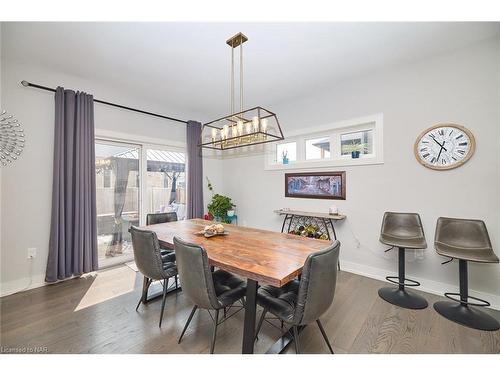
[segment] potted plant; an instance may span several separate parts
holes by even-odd
[[[283,164],[288,164],[289,159],[288,158],[288,152],[287,150],[283,150],[282,153],[282,160]]]
[[[204,216],[209,220],[215,219],[217,221],[221,221],[227,223],[231,223],[232,218],[235,214],[233,209],[237,206],[231,202],[231,198],[218,194],[214,194],[213,186],[207,176],[207,189],[211,192],[212,196],[212,201],[207,205],[208,211],[208,215]]]
[[[353,142],[342,145],[342,152],[345,153],[343,152],[351,153],[351,156],[354,160],[354,158],[359,158],[361,153],[367,150],[367,143],[362,143]]]
[[[231,211],[235,206],[229,197],[217,194],[214,194],[211,201],[208,205],[208,211],[215,219],[226,223],[230,223],[231,219],[228,215],[228,211]],[[233,214],[234,217],[234,211]]]

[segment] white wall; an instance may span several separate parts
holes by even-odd
[[[443,56],[400,67],[394,67],[330,87],[327,91],[308,96],[299,101],[285,103],[269,108],[278,114],[286,137],[286,131],[379,113],[384,114],[384,164],[330,169],[347,171],[347,199],[342,201],[284,198],[284,171],[264,171],[264,156],[224,159],[225,190],[236,202],[240,224],[280,231],[282,221],[272,210],[284,207],[313,211],[326,211],[333,202],[348,217],[346,221],[338,224],[338,236],[342,244],[340,257],[343,268],[379,278],[397,273],[396,252],[384,254],[385,247],[378,240],[383,211],[404,211],[420,213],[429,245],[422,260],[411,255],[407,256],[407,273],[422,282],[423,289],[440,293],[446,289],[458,289],[458,268],[456,263],[442,266],[433,246],[434,230],[437,217],[444,216],[483,219],[486,223],[496,252],[500,256],[500,158],[500,55],[498,39]],[[439,122],[456,122],[469,128],[476,137],[477,151],[468,163],[455,170],[440,172],[425,168],[416,161],[413,152],[414,141],[421,131]],[[500,266],[471,264],[470,269],[470,287],[500,307]],[[356,246],[356,237],[360,242],[360,248]]]
[[[1,62],[2,78],[1,83],[3,106],[18,117],[24,128],[26,136],[26,147],[20,159],[2,171],[1,192],[1,277],[1,295],[6,295],[24,288],[43,285],[48,250],[51,204],[53,149],[54,98],[53,93],[24,87],[20,83],[22,79],[52,87],[59,86],[86,91],[93,94],[95,98],[111,101],[130,106],[185,119],[202,120],[200,114],[184,112],[179,108],[168,108],[159,101],[154,103],[107,86],[100,82],[79,77],[64,75],[43,67],[26,65],[8,59],[8,53],[3,52]],[[159,143],[172,141],[185,143],[185,125],[102,105],[95,104],[95,119],[96,133],[107,131],[129,134],[131,139],[138,136],[156,139]],[[206,173],[221,186],[221,175],[213,160],[207,159],[204,166]],[[38,251],[37,257],[30,262],[27,258],[27,247],[36,247]]]

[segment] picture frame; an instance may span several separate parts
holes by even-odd
[[[346,200],[346,171],[338,171],[336,172],[318,172],[296,173],[285,173],[285,197],[294,198],[327,199],[338,200]]]

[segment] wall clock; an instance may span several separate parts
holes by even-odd
[[[466,128],[460,125],[449,123],[443,123],[430,127],[422,132],[417,139],[414,146],[414,151],[416,159],[424,166],[435,170],[446,170],[456,168],[462,165],[470,159],[475,150],[475,140],[473,134]]]

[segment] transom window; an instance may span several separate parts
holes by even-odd
[[[373,154],[373,129],[372,129],[362,131],[346,133],[340,135],[341,151],[342,156],[348,155],[352,156],[352,152],[359,151],[361,155],[369,155]]]
[[[306,152],[305,159],[307,160],[326,159],[330,158],[330,149],[331,145],[330,139],[327,135],[327,137],[323,137],[306,140],[305,148]]]
[[[273,144],[268,146],[269,150],[265,159],[265,169],[282,169],[305,168],[375,164],[383,163],[383,114],[379,114],[316,127],[309,127],[305,129],[285,134],[286,140],[281,143]]]
[[[275,158],[276,163],[280,163],[285,164],[288,162],[293,162],[297,160],[297,143],[295,142],[289,142],[287,143],[283,143],[276,145],[276,160]]]

